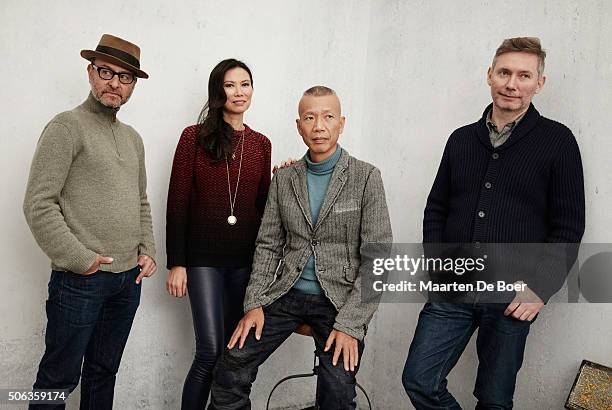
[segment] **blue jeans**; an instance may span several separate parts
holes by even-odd
[[[119,273],[98,271],[91,275],[85,276],[70,272],[52,271],[49,287],[49,296],[46,303],[47,321],[45,340],[46,349],[39,366],[34,389],[68,389],[71,393],[78,385],[82,370],[80,410],[99,409],[112,409],[115,379],[123,352],[140,299],[141,285],[136,285],[135,280],[140,271],[139,266],[127,271]],[[30,404],[30,409],[63,409],[66,405],[40,405]]]
[[[508,304],[476,303],[427,303],[421,312],[402,376],[403,385],[412,403],[417,410],[442,409],[462,409],[447,388],[447,376],[457,362],[475,330],[479,328],[476,344],[479,362],[474,394],[478,401],[476,409],[511,409],[517,374],[522,364],[525,345],[531,322],[523,321],[502,315]]]
[[[226,348],[215,368],[209,410],[243,410],[252,408],[249,397],[252,384],[255,380],[258,368],[297,328],[300,324],[305,323],[311,326],[319,362],[320,370],[317,381],[320,394],[320,410],[334,410],[355,409],[356,385],[355,377],[358,367],[353,371],[345,371],[341,355],[336,366],[332,365],[333,347],[327,352],[322,352],[327,339],[332,330],[337,312],[331,302],[323,295],[309,295],[292,289],[288,293],[264,308],[264,325],[261,338],[258,342],[254,336],[254,331],[250,332],[242,349],[236,346],[230,350]],[[359,341],[359,350],[360,364],[364,346],[363,342]]]

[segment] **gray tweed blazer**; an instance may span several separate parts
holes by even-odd
[[[361,276],[360,269],[363,249],[366,244],[392,244],[392,232],[380,170],[372,165],[356,159],[343,150],[332,175],[316,224],[312,223],[308,197],[306,163],[302,158],[292,166],[278,170],[272,180],[261,226],[257,238],[252,271],[244,303],[245,312],[258,307],[269,305],[290,290],[299,277],[310,255],[315,255],[315,272],[325,294],[337,309],[334,328],[360,340],[364,337],[369,322],[378,306],[377,300],[362,300]]]

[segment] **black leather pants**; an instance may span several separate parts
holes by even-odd
[[[212,372],[218,358],[227,344],[238,322],[243,316],[243,302],[250,274],[250,267],[237,268],[191,267],[187,271],[187,284],[193,319],[196,342],[196,351],[193,363],[185,381],[182,397],[181,410],[203,409],[208,399],[212,378]]]

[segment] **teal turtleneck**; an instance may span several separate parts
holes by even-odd
[[[307,165],[307,184],[312,223],[316,224],[320,210],[324,201],[325,197],[332,174],[342,152],[342,149],[338,144],[335,151],[329,158],[317,163],[311,161],[308,151],[303,157]],[[315,273],[315,260],[314,255],[311,255],[306,264],[298,280],[293,287],[297,290],[309,294],[321,294],[322,290]]]

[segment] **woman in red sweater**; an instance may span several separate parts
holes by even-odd
[[[182,409],[202,409],[208,399],[214,365],[243,314],[242,305],[250,274],[255,241],[264,209],[271,178],[271,144],[269,140],[243,123],[243,117],[251,102],[253,84],[251,71],[242,61],[227,59],[219,63],[211,72],[208,85],[208,100],[199,117],[198,124],[185,128],[178,143],[174,158],[168,193],[166,237],[167,243],[167,266],[170,271],[167,280],[167,290],[172,296],[183,297],[188,291],[191,305],[196,341],[195,358],[185,381],[182,397]]]

